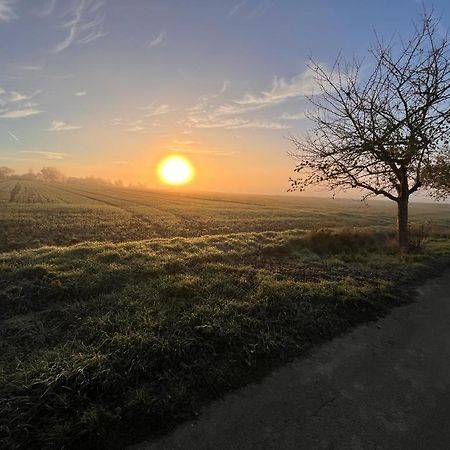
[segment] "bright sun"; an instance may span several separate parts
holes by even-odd
[[[161,161],[158,167],[158,174],[161,180],[165,183],[173,185],[180,185],[185,184],[191,181],[194,175],[194,169],[190,161],[185,158],[181,156],[174,155],[168,157]]]

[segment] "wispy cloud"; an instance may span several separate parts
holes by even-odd
[[[133,125],[135,126],[130,126],[130,127],[126,129],[126,131],[136,133],[146,131],[146,128],[144,126],[140,125]]]
[[[43,62],[39,64],[22,64],[14,65],[17,69],[27,71],[32,71],[34,72],[43,70],[44,66]]]
[[[57,0],[46,0],[41,11],[40,11],[38,15],[41,17],[46,17],[52,14],[55,9],[57,2]]]
[[[221,88],[218,92],[211,94],[203,95],[198,98],[198,100],[197,104],[192,107],[190,111],[200,111],[204,109],[211,100],[221,97],[226,91],[231,83],[227,80],[224,80],[224,81]]]
[[[176,139],[172,142],[176,145],[179,146],[190,146],[196,144],[197,144],[197,142],[192,140],[180,140]]]
[[[66,49],[73,44],[86,44],[106,35],[103,31],[103,27],[104,17],[99,13],[105,5],[105,0],[76,0],[65,14],[71,18],[61,26],[68,31],[66,38],[54,47],[52,51],[58,53]]]
[[[144,124],[144,120],[140,119],[132,121],[128,121],[124,122],[124,120],[120,118],[118,119],[114,119],[113,123],[114,122],[116,125],[121,125],[126,126],[125,131],[133,133],[141,133],[148,130]]]
[[[279,130],[291,128],[288,125],[273,121],[255,120],[235,117],[233,118],[221,118],[214,115],[210,115],[205,117],[196,117],[192,116],[188,117],[186,123],[189,127],[196,128],[215,129],[213,128],[236,129],[253,128]]]
[[[16,18],[17,17],[14,11],[12,6],[15,2],[15,0],[0,0],[0,21],[8,22]]]
[[[158,35],[151,40],[152,41],[147,42],[146,47],[151,48],[153,48],[164,45],[166,41],[167,34],[165,31],[161,31]]]
[[[34,92],[34,93],[30,95],[26,95],[19,92],[14,91],[10,92],[9,96],[8,101],[14,103],[20,102],[32,99],[32,98],[41,93],[41,91],[39,90]]]
[[[39,151],[30,151],[24,150],[19,153],[21,153],[31,155],[42,159],[55,160],[60,160],[64,159],[67,155],[66,153],[57,152]]]
[[[38,108],[38,103],[28,101],[40,93],[42,91],[36,91],[30,95],[26,95],[22,93],[15,91],[8,92],[3,89],[0,89],[0,107],[2,108],[0,111],[0,118],[14,119],[27,117],[44,112]]]
[[[169,113],[171,110],[169,106],[170,105],[164,104],[158,105],[157,103],[153,102],[152,103],[142,108],[144,111],[144,117],[150,117],[162,115]]]
[[[231,156],[237,153],[235,151],[228,151],[222,150],[215,148],[206,148],[208,149],[199,148],[200,144],[194,141],[173,140],[174,146],[167,147],[167,150],[186,154],[190,154],[210,156]]]
[[[226,17],[229,19],[235,15],[242,7],[244,7],[247,2],[247,0],[242,0],[241,2],[236,4],[228,13]]]
[[[0,114],[0,118],[13,119],[23,118],[31,116],[42,113],[43,111],[32,108],[29,108],[25,109],[21,109],[5,111],[3,110]]]
[[[249,18],[254,18],[263,14],[271,7],[275,4],[273,0],[260,0],[256,7],[249,13]]]
[[[8,134],[11,138],[12,139],[17,142],[21,141],[20,140],[13,132],[9,131],[8,130]]]
[[[236,129],[255,128],[273,130],[279,130],[291,128],[285,121],[304,119],[304,113],[290,114],[286,113],[276,118],[261,118],[249,117],[249,113],[255,112],[293,100],[298,100],[306,95],[311,94],[316,86],[315,75],[309,68],[290,79],[275,76],[270,88],[257,94],[246,93],[241,97],[233,101],[217,105],[216,101],[209,100],[220,97],[226,90],[229,85],[225,82],[220,92],[216,95],[200,97],[196,104],[188,112],[186,119],[182,122],[189,128],[213,128]]]
[[[81,126],[75,125],[70,125],[60,120],[53,120],[51,126],[46,131],[58,132],[61,131],[67,131],[78,130],[82,128]]]
[[[76,92],[74,95],[79,97],[84,96],[88,95],[87,94],[87,92],[85,91],[79,91],[81,92]]]
[[[297,113],[283,113],[280,117],[281,120],[292,120],[294,121],[299,120],[303,120],[307,117],[306,116],[305,112],[299,112]]]
[[[274,77],[271,89],[255,95],[248,93],[244,95],[241,99],[236,100],[230,104],[222,106],[217,113],[222,114],[239,114],[253,110],[261,109],[282,103],[288,100],[303,97],[312,93],[316,85],[314,72],[308,68],[302,73],[288,80],[281,77]]]

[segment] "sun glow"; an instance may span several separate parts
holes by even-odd
[[[174,185],[180,185],[188,183],[193,179],[194,173],[194,169],[192,165],[189,160],[181,156],[174,155],[168,157],[161,161],[158,167],[158,173],[159,177],[164,183]]]

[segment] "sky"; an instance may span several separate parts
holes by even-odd
[[[97,0],[0,0],[0,165],[11,167],[20,173],[53,165],[69,176],[95,176],[144,184],[152,188],[161,188],[156,169],[160,160],[170,154],[181,154],[192,161],[196,174],[187,189],[226,192],[284,194],[289,187],[289,177],[294,175],[295,162],[288,154],[293,148],[289,138],[306,132],[311,125],[303,115],[309,106],[306,97],[314,89],[314,80],[307,64],[310,57],[324,66],[332,64],[338,52],[347,57],[367,57],[376,33],[388,39],[399,34],[405,36],[411,33],[413,20],[418,20],[425,4],[414,0]],[[436,0],[433,5],[444,29],[450,26],[450,5],[447,0]]]

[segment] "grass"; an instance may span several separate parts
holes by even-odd
[[[385,202],[372,201],[367,206],[359,201],[306,198],[207,194],[181,194],[134,190],[109,187],[57,185],[25,181],[8,181],[0,183],[0,252],[46,245],[65,245],[88,241],[122,242],[160,237],[189,237],[246,232],[280,231],[292,229],[304,229],[308,230],[326,227],[365,226],[390,227],[395,226],[395,205]],[[411,216],[414,223],[431,220],[435,231],[447,233],[450,226],[450,205],[440,204],[411,204]]]
[[[291,358],[305,353],[312,345],[337,335],[353,326],[385,314],[391,307],[410,300],[415,285],[450,262],[450,205],[411,204],[411,215],[417,244],[427,228],[420,224],[430,221],[434,232],[423,250],[400,257],[392,248],[395,208],[388,203],[282,197],[165,193],[108,187],[59,185],[12,180],[0,183],[0,449],[81,448],[120,448],[141,437],[156,436],[187,418],[194,417],[207,402],[238,386],[251,382]]]
[[[450,241],[444,237],[433,237],[423,252],[400,256],[391,250],[388,234],[384,230],[348,229],[307,232],[301,230],[256,232],[185,238],[156,239],[122,243],[85,243],[67,247],[44,247],[0,254],[0,448],[119,448],[144,436],[157,435],[179,422],[196,415],[205,403],[262,375],[272,368],[357,324],[382,316],[393,306],[410,300],[414,285],[450,261]]]

